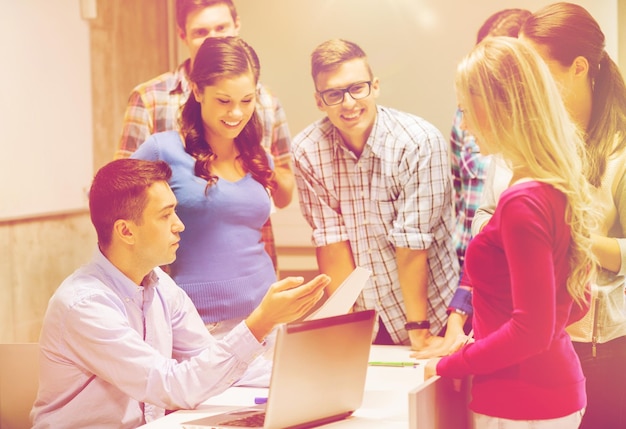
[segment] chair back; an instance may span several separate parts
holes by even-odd
[[[39,365],[39,348],[37,343],[14,343],[10,344],[0,344],[0,429],[23,429],[32,427],[29,416],[31,409],[36,397],[38,387]]]

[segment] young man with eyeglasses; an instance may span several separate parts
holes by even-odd
[[[458,263],[451,236],[453,226],[450,171],[446,140],[435,127],[421,118],[376,104],[381,82],[373,75],[366,56],[360,47],[349,41],[334,39],[322,43],[313,51],[311,62],[316,104],[326,117],[312,124],[294,138],[292,145],[294,168],[302,213],[311,226],[320,271],[331,276],[332,280],[326,291],[332,294],[357,264],[370,270],[372,278],[355,304],[355,310],[375,308],[379,315],[379,327],[374,342],[380,344],[409,344],[417,351],[428,345],[433,332],[438,333],[447,319],[447,304],[452,297],[458,278]]]

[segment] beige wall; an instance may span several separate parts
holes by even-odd
[[[422,116],[447,135],[456,106],[453,84],[456,65],[474,44],[477,30],[489,15],[504,8],[521,7],[533,11],[554,2],[549,0],[340,0],[235,0],[241,20],[241,36],[249,42],[258,53],[261,64],[261,80],[279,96],[285,107],[292,133],[296,133],[322,115],[315,106],[313,96],[314,89],[310,75],[310,52],[322,41],[336,37],[348,39],[360,45],[368,55],[374,73],[381,81],[380,103]],[[617,0],[571,0],[586,8],[599,22],[607,38],[607,50],[613,58],[617,57]]]

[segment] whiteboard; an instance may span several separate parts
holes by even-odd
[[[3,2],[0,17],[0,46],[2,94],[0,98],[0,146],[1,150],[0,173],[0,221],[67,212],[86,209],[88,205],[86,195],[93,173],[92,101],[91,90],[89,24],[81,18],[78,0],[21,0]]]

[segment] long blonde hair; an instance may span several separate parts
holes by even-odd
[[[504,37],[489,37],[477,45],[459,65],[455,83],[458,96],[468,108],[464,113],[473,124],[477,124],[473,102],[476,96],[482,98],[487,126],[474,130],[478,141],[485,140],[513,166],[522,166],[527,174],[534,179],[549,184],[563,193],[567,199],[566,221],[571,229],[570,264],[570,275],[567,282],[567,289],[574,300],[580,304],[584,298],[586,287],[595,270],[596,261],[591,251],[591,240],[590,233],[595,227],[596,217],[591,210],[592,204],[589,184],[585,177],[585,152],[582,134],[569,117],[557,87],[546,65],[532,49],[516,38]]]

